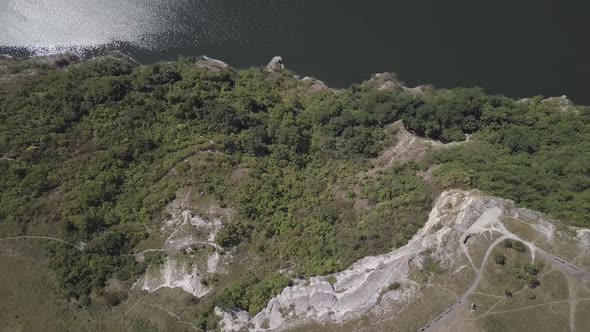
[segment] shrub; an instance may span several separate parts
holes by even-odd
[[[505,256],[500,254],[496,254],[494,257],[494,261],[496,264],[503,265],[506,263],[506,258]]]
[[[462,168],[461,166],[452,164],[446,164],[434,172],[434,183],[438,190],[442,191],[453,188],[469,189],[472,183],[473,173],[472,171],[468,171]]]
[[[398,282],[394,282],[392,283],[388,286],[389,291],[390,290],[391,291],[399,289],[399,287],[402,285]]]
[[[423,264],[423,271],[429,274],[438,274],[442,272],[443,272],[443,270],[440,265],[438,261],[436,261],[433,257],[429,255],[424,259]]]
[[[520,241],[514,241],[513,245],[513,249],[514,249],[519,252],[524,253],[526,250],[526,245]]]
[[[524,264],[522,265],[518,265],[513,268],[513,273],[514,277],[525,282],[529,287],[534,288],[539,284],[537,278],[538,274],[542,268],[542,265]]]
[[[333,286],[337,281],[337,278],[333,276],[329,276],[326,280],[328,282]]]
[[[275,296],[286,287],[291,285],[291,281],[286,277],[280,274],[276,273],[262,280],[252,275],[250,275],[224,288],[222,292],[215,297],[215,305],[226,311],[229,311],[236,308],[248,311],[253,316],[262,310],[267,304],[270,299]]]
[[[217,234],[215,238],[216,243],[225,248],[237,246],[244,241],[248,239],[249,235],[247,227],[243,224],[239,222],[230,222],[225,225]]]

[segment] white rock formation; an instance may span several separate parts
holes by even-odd
[[[419,95],[434,91],[434,86],[430,85],[422,85],[411,88],[406,86],[404,82],[400,81],[397,74],[388,72],[384,72],[375,74],[368,80],[362,84],[362,87],[379,91],[388,91],[393,92],[402,90],[409,93],[413,95]]]
[[[164,247],[168,250],[182,250],[193,245],[207,245],[219,250],[222,250],[215,242],[215,237],[217,233],[223,226],[221,219],[215,218],[211,220],[207,220],[202,217],[194,215],[188,210],[184,210],[179,214],[174,214],[170,219],[166,221],[164,225],[161,229],[162,234],[169,234],[165,241]]]
[[[386,72],[378,73],[374,75],[367,81],[362,84],[363,87],[380,91],[395,91],[401,89],[403,85],[403,83],[399,81],[397,74]]]
[[[217,316],[221,317],[224,323],[223,328],[224,331],[243,331],[245,326],[249,323],[250,317],[246,312],[242,311],[232,315],[216,307],[214,312]]]
[[[281,56],[275,56],[270,62],[267,66],[267,69],[272,72],[276,72],[279,71],[284,70],[285,67],[284,66],[283,60]]]
[[[195,62],[196,66],[200,68],[203,68],[208,70],[217,72],[229,68],[229,65],[222,61],[204,56],[200,56],[202,57],[197,58]]]
[[[188,293],[199,298],[207,294],[212,289],[202,284],[203,278],[199,273],[197,266],[192,266],[189,262],[178,260],[168,257],[162,267],[151,267],[138,281],[133,287],[150,292],[154,292],[161,288],[179,288]]]
[[[329,87],[325,85],[325,83],[317,79],[310,77],[304,77],[301,81],[308,83],[311,91],[313,92],[317,92],[329,90],[331,89]]]
[[[162,266],[150,266],[144,275],[134,284],[133,288],[153,292],[162,288],[179,288],[196,297],[203,297],[211,290],[209,286],[205,286],[203,282],[208,276],[225,272],[225,267],[231,258],[229,254],[220,255],[224,250],[215,243],[215,236],[223,226],[222,220],[218,218],[207,219],[203,217],[195,215],[189,210],[182,210],[181,206],[174,203],[168,208],[172,215],[164,224],[160,231],[165,237],[163,249],[149,249],[135,255],[137,260],[143,260],[146,253],[159,251],[166,253],[167,257]]]
[[[552,238],[556,233],[556,229],[538,213],[527,209],[515,208],[511,201],[486,196],[477,191],[450,190],[441,194],[430,213],[428,221],[406,245],[381,256],[363,258],[344,271],[331,275],[337,279],[333,287],[326,277],[311,278],[309,284],[285,288],[281,294],[270,300],[266,308],[254,317],[245,320],[246,313],[242,312],[234,315],[217,311],[222,320],[219,326],[224,331],[235,331],[243,329],[254,331],[278,331],[309,323],[343,323],[357,318],[367,312],[386,312],[387,307],[393,304],[403,304],[413,300],[419,289],[409,277],[410,270],[421,265],[426,253],[439,262],[440,266],[455,274],[466,268],[477,270],[477,277],[474,286],[480,277],[480,271],[476,269],[465,244],[470,236],[492,234],[518,239],[506,226],[503,217],[524,220],[545,237]],[[398,282],[402,287],[390,290],[388,286]],[[533,260],[536,248],[533,244],[527,243],[533,254]],[[586,232],[579,232],[579,237],[585,237]]]
[[[568,98],[566,95],[563,95],[559,97],[550,97],[542,100],[543,103],[553,104],[557,106],[560,111],[564,112],[569,110],[573,108],[573,103]]]
[[[576,239],[577,239],[581,242],[586,245],[590,245],[590,230],[588,229],[578,229],[576,232]]]
[[[395,133],[395,140],[396,144],[383,151],[380,156],[372,160],[374,168],[368,173],[376,173],[380,171],[391,167],[395,164],[410,161],[418,161],[425,157],[429,151],[433,149],[448,148],[469,142],[469,136],[466,136],[466,140],[462,142],[458,142],[444,143],[437,141],[420,137],[410,132],[406,129],[402,120],[399,120],[394,123],[387,126],[387,130]]]
[[[563,112],[569,111],[578,112],[574,106],[573,102],[565,95],[557,97],[551,97],[540,100],[536,98],[523,98],[516,101],[518,103],[535,103],[540,101],[541,103],[550,105],[555,106],[556,110]]]

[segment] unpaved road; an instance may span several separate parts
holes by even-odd
[[[536,255],[543,257],[547,263],[555,270],[559,271],[569,278],[572,278],[582,283],[590,280],[590,273],[579,267],[538,247],[531,243],[523,240],[513,234],[507,234],[503,235],[494,241],[488,248],[484,257],[480,268],[476,268],[469,253],[467,248],[464,244],[464,239],[468,235],[467,231],[461,238],[461,246],[475,272],[476,276],[473,282],[469,288],[461,297],[457,302],[436,317],[425,327],[420,331],[441,331],[449,327],[452,322],[456,319],[458,313],[463,310],[468,310],[468,298],[478,287],[482,277],[482,273],[489,256],[494,248],[500,243],[506,239],[511,239],[520,241],[527,245],[531,251],[534,259]],[[570,330],[575,332],[575,308],[578,301],[585,299],[571,298],[562,302],[570,303]]]

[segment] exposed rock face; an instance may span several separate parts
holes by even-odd
[[[590,230],[588,229],[578,229],[576,233],[576,238],[581,242],[586,245],[590,245]]]
[[[387,130],[394,131],[396,144],[386,150],[377,158],[373,160],[373,164],[375,167],[371,172],[376,172],[390,167],[396,163],[406,162],[412,160],[416,161],[422,159],[430,149],[443,146],[444,144],[440,142],[419,137],[409,132],[404,126],[403,122],[400,120],[387,127]]]
[[[547,103],[554,104],[558,107],[560,111],[564,112],[569,110],[569,109],[573,107],[573,103],[564,95],[563,95],[559,97],[552,97],[542,100],[543,103]]]
[[[284,65],[283,60],[281,56],[275,56],[270,62],[267,66],[267,69],[272,72],[276,72],[284,70],[285,66]]]
[[[402,90],[411,94],[415,95],[419,95],[427,93],[433,91],[434,87],[430,85],[423,85],[417,86],[412,88],[406,87],[404,83],[400,81],[397,74],[388,72],[382,72],[374,75],[367,81],[362,84],[362,87],[369,89],[380,91],[388,91],[393,92]]]
[[[197,67],[205,69],[216,72],[218,72],[229,68],[229,65],[222,61],[205,56],[201,56],[195,60],[195,63]]]
[[[402,88],[403,86],[402,82],[399,81],[397,74],[393,73],[385,72],[384,73],[380,73],[373,75],[373,77],[361,85],[364,86],[363,87],[380,91],[396,91]]]
[[[168,257],[162,267],[150,267],[135,285],[134,288],[138,288],[150,292],[154,292],[161,288],[179,288],[188,293],[199,298],[207,294],[211,289],[203,283],[204,278],[201,274],[199,267],[193,266],[188,262]]]
[[[408,131],[405,127],[401,119],[386,127],[389,132],[395,132],[395,144],[386,150],[378,157],[372,160],[373,168],[368,173],[376,173],[380,171],[391,167],[395,164],[410,161],[418,161],[425,157],[427,153],[433,149],[447,148],[469,142],[469,136],[467,136],[465,141],[461,142],[442,143],[442,142],[420,137]]]
[[[304,77],[301,81],[308,83],[311,91],[313,92],[317,92],[329,90],[331,89],[329,87],[325,85],[325,83],[321,81],[311,77]]]
[[[205,281],[208,277],[225,272],[225,268],[231,259],[231,255],[224,253],[222,248],[215,243],[215,236],[223,226],[222,220],[218,218],[211,218],[194,215],[191,211],[182,208],[182,204],[178,202],[172,202],[168,208],[172,215],[164,224],[160,231],[166,237],[162,249],[149,249],[136,254],[136,259],[140,261],[144,260],[146,254],[153,252],[160,252],[165,253],[166,257],[162,265],[150,266],[144,275],[134,284],[133,288],[153,292],[161,288],[179,288],[188,293],[200,298],[207,294],[211,289]]]
[[[217,311],[222,318],[219,326],[222,330],[231,331],[246,329],[253,331],[272,331],[283,330],[306,324],[342,324],[368,313],[379,319],[396,315],[387,309],[394,306],[403,307],[418,299],[422,289],[411,277],[411,271],[422,268],[426,258],[436,260],[452,279],[468,271],[475,271],[473,280],[466,283],[460,289],[462,293],[472,292],[479,281],[481,270],[478,263],[472,258],[466,243],[469,238],[489,237],[497,243],[504,238],[521,239],[512,233],[505,220],[522,220],[524,225],[531,225],[538,236],[548,239],[559,235],[554,226],[539,213],[525,209],[515,208],[513,202],[483,195],[477,191],[450,190],[441,194],[430,213],[429,220],[406,245],[384,255],[363,258],[346,270],[332,275],[336,280],[334,285],[329,284],[327,276],[311,278],[308,285],[302,284],[284,289],[281,294],[269,301],[267,307],[254,317],[247,319],[244,311],[233,315]],[[546,253],[531,243],[525,242],[532,251],[534,260],[536,250]],[[490,253],[493,246],[489,246],[484,261]],[[389,287],[395,283],[401,287]]]
[[[434,87],[431,85],[421,85],[413,88],[403,87],[404,91],[405,91],[413,95],[420,95],[432,92],[433,90],[434,92]]]
[[[207,220],[202,217],[193,215],[189,210],[185,210],[180,213],[167,220],[161,230],[163,234],[169,234],[165,241],[164,249],[171,251],[176,250],[183,250],[193,245],[203,245],[210,246],[221,251],[221,249],[215,242],[215,237],[217,233],[223,226],[221,219],[217,218],[211,220]]]
[[[555,106],[558,110],[563,112],[570,111],[577,112],[577,111],[572,101],[567,98],[569,97],[563,95],[559,97],[551,97],[543,99],[535,98],[523,98],[516,101],[518,103],[534,103],[541,102],[539,103]]]
[[[244,331],[246,326],[248,325],[251,318],[250,317],[247,312],[241,311],[234,314],[233,315],[225,312],[217,307],[216,307],[214,312],[217,316],[222,317],[223,323],[223,331]]]

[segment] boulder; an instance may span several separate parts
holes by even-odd
[[[311,77],[305,77],[301,80],[306,83],[309,84],[309,87],[312,92],[318,92],[322,91],[329,90],[329,87],[325,85],[325,83],[321,81]]]
[[[269,63],[267,66],[267,69],[272,72],[275,72],[284,70],[285,67],[284,66],[283,60],[281,56],[275,56]]]
[[[226,69],[229,68],[229,65],[222,61],[204,56],[200,56],[194,62],[197,67],[216,72],[218,72]]]
[[[398,78],[397,74],[393,73],[385,72],[384,73],[380,73],[373,75],[373,77],[361,85],[365,88],[380,91],[397,91],[403,87],[402,82]]]
[[[80,61],[80,57],[75,54],[71,53],[67,53],[56,57],[56,58],[53,62],[54,67],[62,68],[66,67],[73,63],[76,63]]]
[[[63,68],[67,67],[72,64],[78,63],[82,60],[79,56],[73,53],[64,53],[66,54],[61,54],[31,58],[35,62],[47,64],[52,66],[55,68]]]

